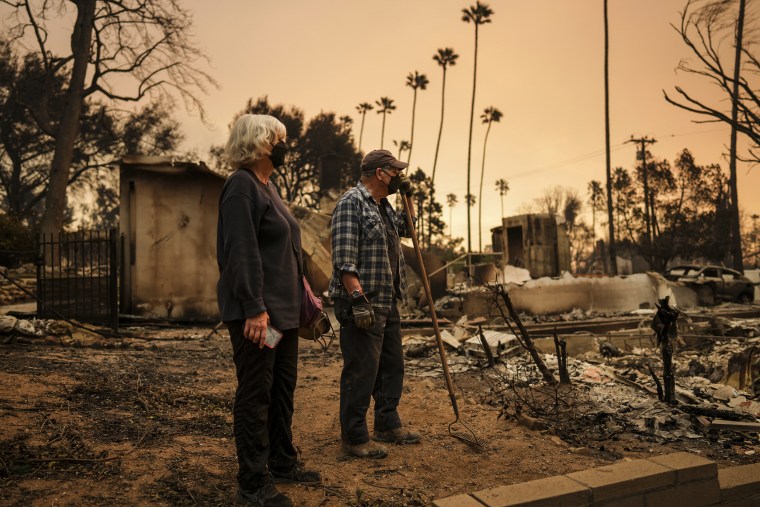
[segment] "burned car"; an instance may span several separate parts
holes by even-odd
[[[704,285],[712,288],[716,301],[737,301],[741,303],[751,303],[754,299],[754,283],[739,272],[722,266],[679,265],[670,268],[663,273],[665,278],[669,280]]]

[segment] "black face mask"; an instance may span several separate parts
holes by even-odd
[[[280,141],[272,147],[271,154],[270,152],[269,158],[272,163],[273,167],[276,168],[283,166],[285,161],[285,157],[288,151],[288,146],[284,141]]]
[[[393,176],[388,172],[383,169],[381,170],[388,175],[392,177],[387,185],[389,195],[394,195],[399,189],[402,181],[400,175]]]

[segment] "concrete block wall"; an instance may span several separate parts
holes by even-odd
[[[716,463],[695,454],[681,452],[672,454],[624,462],[588,470],[444,498],[433,502],[434,507],[579,507],[583,506],[650,507],[671,507],[684,506],[695,507],[721,505],[740,507],[760,507],[760,463],[718,470]]]

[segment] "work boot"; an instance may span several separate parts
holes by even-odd
[[[273,483],[268,482],[257,489],[252,491],[238,487],[237,496],[237,501],[245,505],[249,505],[259,507],[292,507],[293,503],[289,498],[277,490]]]
[[[387,451],[385,447],[381,445],[371,441],[364,443],[352,445],[344,441],[342,444],[342,448],[344,452],[353,456],[363,458],[373,458],[378,459],[387,457]]]
[[[415,444],[420,442],[421,437],[420,433],[400,428],[396,428],[386,431],[374,431],[373,439],[380,442],[400,444]]]
[[[269,468],[274,483],[297,483],[307,485],[319,484],[322,479],[320,473],[316,471],[307,470],[301,462],[295,462],[290,468],[284,469],[279,469],[272,467]]]

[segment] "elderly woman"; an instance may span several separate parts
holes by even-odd
[[[238,383],[234,406],[234,430],[239,467],[238,476],[238,500],[252,505],[273,506],[291,506],[291,501],[274,487],[274,482],[317,483],[322,479],[317,472],[307,471],[297,459],[291,429],[297,373],[299,311],[303,287],[300,278],[301,248],[299,225],[283,202],[271,177],[274,169],[283,165],[287,150],[285,126],[273,116],[245,114],[235,122],[225,149],[226,158],[235,171],[227,180],[220,195],[217,238],[217,257],[220,274],[217,290],[221,318],[229,328]],[[273,347],[266,342],[268,326],[282,332],[281,340]]]

